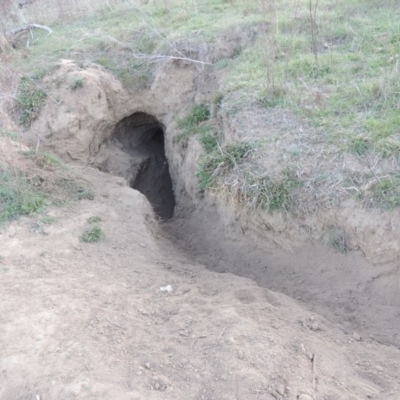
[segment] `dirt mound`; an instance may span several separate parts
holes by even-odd
[[[317,314],[306,311],[286,296],[259,287],[251,281],[228,274],[218,274],[190,261],[169,242],[161,238],[149,204],[143,195],[129,188],[124,180],[87,168],[75,170],[89,182],[96,192],[94,201],[84,200],[70,207],[48,210],[55,222],[43,230],[34,229],[35,219],[23,218],[2,231],[0,245],[1,262],[0,349],[1,371],[0,399],[108,398],[131,399],[303,399],[397,399],[399,383],[398,368],[399,350],[356,335],[349,335]],[[78,239],[88,224],[88,217],[101,217],[100,225],[106,239],[97,243],[83,243]]]
[[[211,102],[219,83],[216,76],[206,68],[198,68],[190,63],[170,61],[160,66],[151,87],[128,93],[115,78],[97,66],[78,66],[70,61],[63,61],[54,72],[43,80],[49,95],[40,116],[23,136],[27,143],[49,149],[66,159],[80,161],[124,177],[146,194],[158,210],[161,203],[169,204],[158,214],[165,218],[171,217],[174,206],[171,183],[177,203],[185,203],[187,198],[196,206],[202,203],[196,176],[198,161],[204,151],[194,135],[183,148],[177,141],[177,120],[189,111],[192,103]],[[229,223],[238,223],[265,247],[300,248],[313,243],[331,244],[342,251],[360,250],[368,260],[380,264],[398,261],[400,248],[397,238],[400,230],[398,209],[391,213],[364,208],[352,198],[346,197],[346,190],[336,189],[353,170],[362,174],[364,168],[356,158],[348,156],[344,161],[322,157],[322,145],[316,144],[318,132],[286,111],[265,110],[253,105],[233,114],[224,106],[217,114],[215,123],[220,131],[223,144],[257,140],[260,146],[253,152],[252,160],[261,174],[267,171],[270,176],[279,176],[287,162],[281,162],[288,150],[293,147],[304,154],[299,173],[307,181],[302,187],[296,216],[279,212],[260,211],[253,212],[237,204],[227,209],[228,198],[218,193],[214,198],[211,193],[206,193],[206,200],[217,205],[222,219]],[[143,146],[164,147],[165,154],[147,158],[137,146]],[[330,169],[337,171],[330,179],[321,184],[321,171]],[[163,130],[164,144],[151,141],[157,129]],[[139,119],[143,116],[149,119],[143,126]],[[298,163],[295,158],[293,168],[297,170]],[[159,182],[152,189],[150,181]],[[126,135],[131,135],[133,142],[127,140]],[[162,172],[166,160],[169,166]],[[77,81],[83,83],[75,87]],[[157,192],[166,192],[160,196]]]

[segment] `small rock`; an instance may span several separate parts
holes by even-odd
[[[146,244],[142,243],[140,243],[140,245],[142,248],[146,248],[148,246]]]
[[[315,331],[319,331],[320,329],[320,327],[318,323],[313,323],[310,327],[311,330]]]
[[[376,366],[375,369],[379,372],[383,372],[383,368],[380,366]]]
[[[239,351],[237,354],[237,358],[242,359],[240,360],[244,359],[244,352],[243,351]]]
[[[168,286],[160,287],[160,291],[162,292],[166,292],[171,293],[173,290],[171,285],[166,285]]]
[[[149,370],[151,369],[151,367],[150,362],[149,364],[148,362],[144,364],[145,368]]]
[[[361,336],[355,332],[352,334],[352,338],[357,341],[361,341]]]

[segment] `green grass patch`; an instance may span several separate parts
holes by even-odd
[[[197,177],[199,182],[199,190],[203,191],[214,186],[222,176],[227,174],[230,170],[242,162],[248,155],[252,151],[253,147],[250,143],[236,143],[223,147],[218,146],[215,150],[210,153],[205,155],[199,164],[197,173]]]
[[[102,221],[102,218],[99,216],[92,216],[88,218],[87,221],[90,224],[94,224],[98,223]]]
[[[204,104],[199,104],[201,105],[195,105],[187,116],[179,120],[178,121],[178,128],[184,129],[193,127],[204,121],[208,120],[211,116],[211,114],[210,110],[208,106]]]
[[[70,86],[72,90],[79,89],[77,88],[82,88],[84,84],[84,82],[83,78],[77,78],[72,81]]]
[[[208,131],[204,132],[200,135],[199,140],[203,147],[206,153],[210,153],[217,149],[217,148],[219,144],[219,139],[218,135],[210,133],[211,132]]]
[[[0,131],[0,136],[6,138],[7,138],[13,141],[18,141],[19,137],[18,133],[11,131]]]
[[[72,178],[60,178],[55,180],[54,185],[54,191],[58,190],[65,195],[61,196],[64,200],[56,201],[57,205],[65,204],[65,199],[78,200],[94,200],[94,195],[93,191],[89,188],[83,185]]]
[[[17,218],[22,215],[31,215],[39,212],[43,210],[45,206],[45,196],[36,190],[32,181],[21,172],[17,171],[10,171],[6,169],[0,169],[0,224]]]
[[[268,176],[255,179],[249,179],[249,188],[246,195],[246,202],[251,203],[257,208],[265,209],[271,212],[278,210],[283,211],[289,211],[294,204],[294,191],[302,185],[293,171],[289,169],[286,169],[277,177],[272,178]]]
[[[88,243],[94,243],[99,241],[105,238],[105,235],[100,226],[96,225],[93,226],[85,230],[81,236],[81,241]]]
[[[212,128],[207,122],[211,117],[210,108],[204,104],[194,106],[189,114],[183,118],[182,118],[177,121],[177,125],[180,132],[175,138],[175,142],[180,143],[187,143],[188,137],[199,134],[203,137],[211,132]]]
[[[400,175],[394,175],[389,177],[383,178],[374,183],[368,192],[361,195],[361,196],[366,202],[368,207],[379,208],[383,210],[387,210],[391,211],[396,208],[400,206]]]
[[[65,165],[63,161],[56,156],[50,153],[44,152],[37,152],[33,150],[28,150],[23,152],[23,155],[34,160],[37,165],[41,168],[44,169],[54,167],[65,167]]]
[[[42,88],[38,87],[38,82],[27,76],[23,76],[20,81],[18,95],[16,101],[18,107],[20,111],[19,123],[25,127],[29,127],[32,121],[38,117],[41,108],[44,103],[47,96],[46,92]]]

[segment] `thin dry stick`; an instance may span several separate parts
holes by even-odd
[[[312,384],[314,391],[315,389],[316,372],[316,355],[314,352],[312,359]]]
[[[312,42],[313,52],[315,59],[316,64],[318,67],[318,55],[317,40],[317,36],[316,15],[318,4],[318,0],[315,0],[315,2],[314,7],[312,1],[313,0],[309,0],[309,4],[310,20],[311,26]]]

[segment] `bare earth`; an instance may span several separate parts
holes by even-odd
[[[225,273],[211,272],[195,261],[197,244],[192,258],[175,244],[179,239],[174,231],[180,225],[179,217],[164,229],[154,219],[150,206],[144,196],[126,186],[124,180],[87,168],[79,172],[92,184],[96,195],[94,201],[84,200],[69,207],[49,210],[55,221],[52,225],[41,225],[35,218],[23,218],[1,231],[0,242],[0,286],[0,399],[131,399],[235,399],[239,400],[256,399],[400,399],[399,351],[395,346],[382,344],[361,332],[355,334],[313,312],[286,296],[259,286],[252,280]],[[79,239],[91,216],[101,216],[100,224],[106,235],[103,241],[93,244],[81,243]],[[321,253],[313,262],[323,263]],[[367,324],[376,324],[367,314]],[[219,257],[210,251],[206,258]],[[273,268],[274,258],[266,266]],[[327,280],[334,282],[328,270]],[[237,245],[245,256],[247,250]]]

